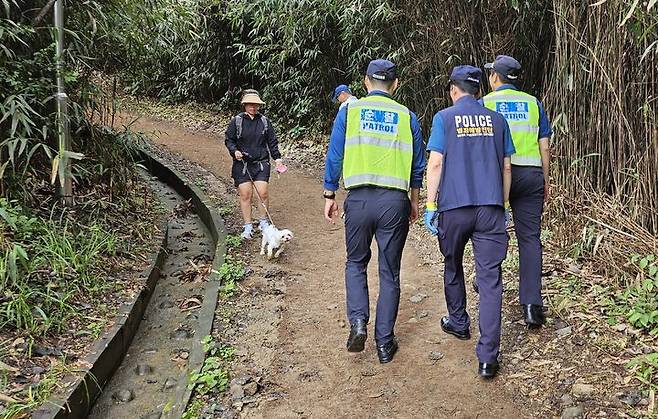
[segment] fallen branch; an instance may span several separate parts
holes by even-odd
[[[610,229],[618,233],[626,236],[634,240],[638,240],[636,237],[630,234],[611,226],[598,220],[592,218],[586,215],[582,216],[587,219],[600,225]]]

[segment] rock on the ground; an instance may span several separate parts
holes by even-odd
[[[556,330],[556,332],[555,332],[558,336],[563,337],[570,335],[572,332],[572,330],[570,326],[569,326]]]
[[[243,386],[243,389],[246,396],[252,396],[256,394],[258,390],[258,384],[252,381]]]
[[[431,351],[429,354],[429,359],[433,361],[437,361],[442,359],[444,356],[444,354],[438,351]]]
[[[245,393],[244,388],[240,385],[235,384],[230,386],[229,393],[231,397],[232,400],[240,400],[245,397]]]
[[[561,417],[563,419],[574,419],[583,417],[584,411],[583,407],[579,405],[580,406],[569,407],[563,410]]]
[[[242,375],[238,377],[237,377],[232,380],[231,379],[230,385],[232,386],[234,385],[243,386],[252,381],[252,377],[249,375]]]
[[[560,403],[564,406],[568,406],[572,405],[574,401],[572,397],[568,394],[564,394],[560,399]]]
[[[420,293],[410,297],[409,301],[413,303],[419,303],[429,296],[425,294]]]
[[[587,384],[577,382],[573,384],[572,389],[572,394],[577,397],[588,397],[592,395],[595,391],[596,390],[594,386],[590,384]]]
[[[640,392],[638,391],[629,391],[631,392],[620,394],[617,398],[622,402],[627,404],[632,407],[637,406],[640,402],[642,400],[642,396]]]
[[[124,403],[131,402],[134,398],[134,394],[131,390],[125,389],[123,390],[117,391],[117,392],[113,394],[113,398],[118,401]]]

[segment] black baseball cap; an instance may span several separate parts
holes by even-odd
[[[372,61],[368,64],[366,75],[374,79],[382,81],[391,81],[397,79],[397,68],[395,64],[388,60],[382,59],[377,59]]]
[[[485,63],[484,68],[492,70],[504,77],[512,81],[517,79],[522,68],[520,63],[514,58],[510,56],[502,55],[498,55],[493,63]]]
[[[471,83],[477,85],[481,84],[482,73],[481,69],[470,65],[460,65],[454,67],[452,71],[448,82],[445,88],[447,90],[449,90],[451,82],[464,82]]]

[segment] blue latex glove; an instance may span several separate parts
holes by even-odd
[[[505,213],[505,224],[506,228],[510,227],[511,223],[511,217],[509,208],[505,208],[504,215]]]
[[[438,229],[436,225],[435,224],[435,220],[438,214],[438,210],[432,210],[426,209],[425,212],[424,219],[424,223],[426,227],[433,236],[437,236],[438,234]]]

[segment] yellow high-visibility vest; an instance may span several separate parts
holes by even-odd
[[[511,158],[511,164],[525,166],[542,166],[541,155],[538,142],[539,126],[539,107],[535,96],[513,89],[503,89],[490,93],[482,99],[487,108],[502,114],[508,122],[516,152]]]
[[[343,176],[346,189],[369,185],[408,191],[410,186],[411,171],[413,156],[413,136],[410,123],[411,119],[409,110],[392,99],[384,96],[369,96],[348,104],[345,150],[343,165]]]

